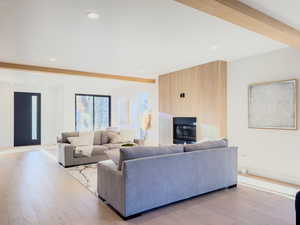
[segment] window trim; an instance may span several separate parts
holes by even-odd
[[[77,126],[77,96],[86,96],[93,97],[93,131],[95,128],[95,115],[94,117],[95,113],[95,97],[104,97],[108,98],[109,102],[109,126],[111,126],[111,96],[109,95],[103,95],[87,94],[82,94],[76,93],[75,96],[75,131],[79,132],[78,131]]]

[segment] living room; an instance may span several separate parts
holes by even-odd
[[[0,176],[0,225],[29,224],[73,225],[88,224],[160,224],[247,225],[254,224],[291,225],[300,223],[296,195],[300,189],[298,139],[299,135],[298,122],[300,63],[299,3],[286,3],[253,0],[207,1],[172,0],[158,1],[95,1],[77,2],[53,0],[20,2],[14,1],[0,1],[1,34],[0,69]]]

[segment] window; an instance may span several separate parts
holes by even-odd
[[[76,131],[87,131],[103,129],[108,128],[111,124],[111,96],[94,95],[76,94],[75,97],[75,104],[76,110],[75,108],[76,116],[75,121]]]
[[[36,95],[32,95],[31,97],[32,105],[31,103],[32,107],[31,115],[32,119],[31,121],[32,125],[32,140],[37,140],[37,106],[38,108],[37,103],[37,97]]]

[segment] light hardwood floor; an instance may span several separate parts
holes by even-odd
[[[141,216],[128,221],[124,221],[113,211],[87,190],[52,160],[41,152],[31,152],[19,153],[4,155],[0,155],[0,225],[97,225],[157,225],[293,225],[295,216],[293,201],[273,194],[258,191],[240,186],[237,188],[216,192],[188,200],[145,213]]]

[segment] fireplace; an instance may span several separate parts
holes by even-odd
[[[176,144],[191,144],[196,142],[196,123],[197,119],[194,117],[174,117],[173,120],[173,143]]]

